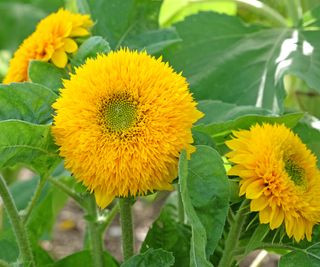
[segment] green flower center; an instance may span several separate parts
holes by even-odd
[[[137,109],[136,105],[129,96],[125,95],[115,95],[108,101],[104,107],[104,118],[106,125],[108,129],[114,132],[121,132],[133,126],[136,120],[137,114]]]
[[[292,181],[293,181],[295,185],[300,186],[304,185],[305,183],[304,174],[305,172],[303,168],[302,168],[298,165],[292,160],[291,161],[290,159],[285,161],[285,170],[289,176]]]

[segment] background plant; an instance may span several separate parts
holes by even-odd
[[[4,76],[9,57],[27,35],[31,33],[40,18],[64,5],[74,12],[89,13],[96,22],[92,37],[85,41],[71,60],[71,68],[81,64],[89,57],[125,46],[139,50],[144,50],[156,56],[160,55],[187,78],[194,96],[199,102],[199,107],[206,115],[194,128],[194,135],[197,151],[188,162],[182,153],[179,166],[179,188],[183,205],[178,201],[165,204],[159,217],[150,229],[139,254],[124,262],[122,266],[168,266],[217,266],[231,237],[235,239],[237,247],[230,255],[233,265],[254,249],[263,248],[282,254],[279,266],[318,266],[320,262],[318,226],[314,231],[312,242],[303,241],[298,244],[285,237],[283,229],[272,231],[265,225],[260,225],[256,215],[247,211],[248,203],[238,197],[237,179],[227,177],[225,170],[229,166],[223,162],[227,149],[224,143],[234,129],[246,129],[257,122],[283,123],[297,133],[319,159],[320,151],[319,114],[320,72],[320,7],[318,1],[309,0],[259,1],[252,0],[208,1],[167,0],[163,1],[129,0],[48,1],[2,1],[0,5],[1,22],[0,29],[0,73]],[[10,217],[16,220],[9,223],[9,216],[4,214],[0,238],[0,266],[21,262],[21,257],[29,259],[24,266],[90,266],[92,243],[85,240],[87,249],[56,262],[39,245],[38,241],[50,234],[58,213],[70,195],[85,210],[89,228],[94,229],[93,238],[100,242],[104,231],[118,210],[117,203],[109,210],[97,210],[91,197],[84,188],[76,184],[70,173],[64,169],[50,132],[53,111],[51,106],[58,96],[62,78],[68,78],[68,71],[59,69],[48,63],[33,61],[29,67],[29,82],[6,85],[0,85],[0,144],[1,192],[7,192],[6,183],[13,198],[1,194],[5,205],[11,205],[14,213]],[[26,166],[38,174],[28,182],[16,181],[16,171],[22,166]],[[115,266],[119,265],[106,250],[94,252],[102,255],[105,266]],[[22,230],[26,235],[18,233],[22,238],[18,243],[13,230]],[[18,249],[21,242],[32,249]]]

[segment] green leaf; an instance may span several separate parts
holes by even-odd
[[[56,218],[61,209],[64,207],[68,197],[66,194],[59,189],[55,187],[48,183],[47,186],[42,193],[42,197],[35,207],[34,207],[29,219],[27,226],[31,237],[34,242],[45,236],[45,237],[50,236],[51,232],[56,220]]]
[[[46,124],[52,121],[53,108],[51,107],[57,97],[57,95],[47,88],[40,85],[29,83],[14,83],[6,85],[0,84],[0,120],[16,119],[38,124]]]
[[[222,234],[229,206],[229,184],[221,157],[215,150],[210,147],[204,146],[197,146],[196,152],[192,154],[187,171],[184,156],[182,153],[179,165],[179,178],[183,204],[184,204],[185,211],[192,228],[191,253],[191,266],[212,266],[207,260],[214,251]]]
[[[84,63],[87,58],[94,57],[99,53],[107,53],[111,50],[109,44],[106,40],[99,36],[95,36],[86,40],[79,48],[79,49],[71,61],[74,66],[78,66]]]
[[[28,74],[29,77],[32,82],[40,84],[45,86],[51,89],[56,93],[58,93],[58,89],[62,87],[62,79],[64,79],[68,78],[68,75],[66,70],[61,68],[59,68],[50,63],[39,61],[32,60],[29,65]]]
[[[19,163],[22,163],[41,174],[47,173],[51,169],[56,166],[60,159],[57,153],[58,148],[53,142],[51,134],[51,127],[48,125],[37,125],[17,120],[8,120],[4,121],[0,121],[0,168],[6,166],[13,166]]]
[[[16,243],[6,239],[1,239],[0,242],[0,259],[4,260],[8,262],[13,262],[18,258],[19,254],[19,249]]]
[[[39,180],[39,176],[35,176],[30,179],[23,181],[25,180],[18,180],[11,184],[10,187],[10,191],[13,197],[15,203],[18,210],[22,210],[26,208],[28,204],[31,199]]]
[[[90,252],[90,251],[85,250],[83,251],[77,252],[62,259],[53,264],[51,267],[76,267],[74,266],[81,267],[93,267],[92,262],[92,258]],[[111,267],[118,267],[118,265],[111,255],[105,251],[103,252],[104,260],[104,266]]]
[[[139,0],[124,0],[120,1],[116,0],[88,0],[88,4],[90,9],[93,20],[97,21],[93,29],[94,34],[103,36],[109,42],[112,49],[118,48],[122,45],[124,40],[129,37],[151,30],[158,29],[158,15],[161,3],[161,1]]]
[[[153,249],[161,248],[167,251],[172,252],[175,259],[175,262],[173,266],[178,267],[184,266],[188,266],[190,261],[189,253],[190,249],[190,241],[191,235],[189,227],[176,221],[177,216],[176,207],[171,204],[168,204],[163,207],[160,215],[149,230],[141,248],[141,253],[146,252],[150,248],[155,248]]]
[[[165,57],[177,71],[182,71],[190,83],[191,89],[197,99],[216,99],[241,105],[252,105],[266,108],[280,113],[283,109],[284,91],[283,78],[285,74],[294,74],[305,80],[310,87],[320,90],[320,78],[319,74],[320,56],[320,44],[316,41],[319,31],[302,31],[286,28],[266,28],[244,24],[239,18],[207,12],[191,16],[175,25],[179,35],[184,40],[177,45],[173,45],[164,50]]]
[[[197,108],[206,115],[196,123],[199,124],[207,124],[223,122],[233,120],[239,117],[246,115],[271,115],[272,113],[268,110],[251,106],[238,106],[234,104],[227,103],[215,100],[203,100],[198,102]]]
[[[298,249],[285,255],[280,258],[279,267],[292,267],[301,266],[316,267],[320,266],[320,243],[318,242],[310,246],[305,249]]]
[[[296,125],[293,129],[294,132],[298,134],[298,135],[302,140],[305,145],[314,153],[318,160],[317,164],[320,169],[320,130],[312,127],[306,123],[301,122]]]
[[[164,267],[168,267],[173,266],[174,262],[174,258],[171,253],[166,251],[162,249],[154,249],[150,248],[146,252],[132,257],[121,265],[121,267],[160,267],[158,266]]]
[[[233,130],[245,129],[249,129],[253,125],[260,123],[282,123],[291,128],[294,127],[303,116],[303,113],[294,113],[281,116],[277,117],[269,116],[249,115],[241,116],[235,119],[231,120],[226,119],[225,121],[215,122],[204,125],[199,120],[199,125],[193,128],[198,131],[204,132],[212,136],[217,145],[223,145],[227,139],[228,140],[230,135]]]
[[[148,54],[155,54],[160,52],[165,48],[173,44],[180,42],[181,40],[176,31],[175,28],[168,28],[166,29],[162,29],[150,31],[134,36],[129,39],[127,39],[124,43],[125,46],[129,46],[131,49],[142,50],[146,50]]]
[[[160,12],[159,17],[159,21],[161,26],[169,26],[178,21],[182,20],[186,17],[190,15],[198,13],[200,11],[216,11],[220,13],[225,13],[231,15],[235,15],[237,11],[237,7],[235,2],[227,2],[203,1],[178,0],[177,0],[164,0]]]

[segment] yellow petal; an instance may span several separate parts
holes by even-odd
[[[106,193],[107,192],[102,192],[102,190],[95,189],[94,194],[95,194],[95,198],[98,206],[103,209],[104,208],[108,206],[112,201],[114,198],[114,196]]]
[[[88,30],[84,28],[80,27],[76,27],[78,28],[73,29],[70,34],[71,37],[80,36],[85,36],[90,34]]]
[[[271,214],[270,223],[270,229],[272,230],[279,227],[282,223],[284,219],[284,213],[282,209],[276,206],[273,210]]]
[[[304,219],[302,218],[296,218],[295,221],[293,232],[294,237],[297,242],[298,242],[302,239],[304,238],[305,228]]]
[[[259,218],[261,223],[263,224],[268,223],[270,222],[270,218],[272,210],[269,206],[259,212]]]
[[[68,60],[67,54],[63,51],[59,50],[54,52],[51,59],[54,64],[55,65],[60,68],[64,68],[67,64]]]
[[[246,197],[249,199],[255,199],[261,196],[265,187],[264,186],[264,182],[262,180],[258,180],[254,182],[250,184],[249,184],[246,190]]]
[[[293,234],[293,231],[294,221],[293,217],[289,216],[286,216],[285,221],[285,225],[287,234],[290,238]]]
[[[66,52],[71,53],[75,52],[76,50],[77,52],[78,47],[77,43],[72,39],[71,38],[67,38],[64,40],[64,44],[63,48]]]
[[[268,204],[267,198],[263,195],[262,194],[259,198],[255,199],[252,200],[250,204],[250,210],[253,211],[260,211],[264,209]]]

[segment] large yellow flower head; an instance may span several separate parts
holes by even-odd
[[[74,39],[74,38],[89,35],[89,30],[93,23],[88,15],[75,14],[61,8],[59,11],[48,16],[39,22],[34,33],[33,33],[26,39],[24,41],[15,53],[11,61],[7,75],[4,80],[4,83],[28,81],[28,65],[31,60],[52,61],[57,67],[64,68],[68,61],[67,53],[77,52],[78,46]]]
[[[116,196],[132,196],[143,194],[155,190],[164,190],[172,188],[171,182],[176,178],[179,153],[184,149],[189,153],[193,152],[191,128],[193,123],[203,116],[196,108],[196,104],[188,90],[188,86],[184,77],[174,72],[169,65],[144,53],[132,52],[128,50],[121,50],[107,55],[100,55],[95,59],[90,59],[71,76],[70,80],[64,80],[64,87],[61,91],[61,96],[53,106],[57,113],[54,119],[53,132],[57,143],[60,147],[60,153],[65,159],[65,166],[72,171],[77,179],[94,192],[99,206],[104,207]]]
[[[250,207],[251,211],[259,211],[260,223],[269,223],[271,229],[278,228],[284,222],[286,231],[289,237],[293,237],[298,242],[306,236],[309,241],[311,240],[312,230],[313,226],[320,221],[320,173],[316,164],[316,158],[293,132],[283,125],[257,124],[249,130],[241,130],[233,133],[235,138],[226,143],[228,147],[233,150],[227,154],[230,161],[236,164],[229,171],[229,175],[236,175],[241,178],[240,185],[240,195],[246,195],[246,198],[251,199]]]

